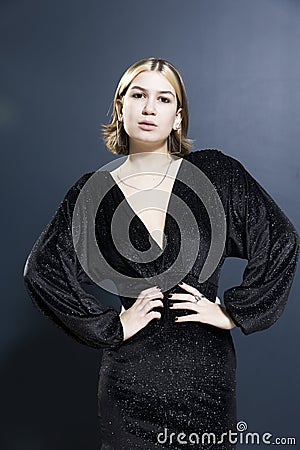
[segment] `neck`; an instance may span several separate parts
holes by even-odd
[[[158,142],[152,143],[154,142],[149,142],[141,141],[141,142],[130,139],[129,142],[129,155],[139,153],[139,154],[144,153],[163,153],[168,154],[168,141],[166,138],[164,141]]]
[[[133,169],[139,171],[147,169],[149,171],[154,171],[159,168],[163,170],[170,163],[171,159],[176,159],[170,155],[167,145],[167,140],[163,143],[146,143],[130,142],[128,159],[124,164],[129,166]]]

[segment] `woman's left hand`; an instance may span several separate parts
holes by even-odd
[[[183,282],[179,284],[181,288],[187,291],[187,294],[179,293],[175,293],[169,296],[169,300],[179,300],[179,303],[174,303],[169,309],[188,309],[196,313],[183,316],[179,316],[176,321],[177,322],[197,321],[215,326],[224,329],[231,329],[235,327],[235,325],[224,307],[219,304],[211,302],[194,287]],[[195,295],[196,295],[202,298],[196,303]]]

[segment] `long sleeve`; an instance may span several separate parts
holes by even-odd
[[[228,193],[227,216],[228,224],[226,247],[226,256],[246,259],[248,262],[244,271],[242,283],[225,291],[224,296],[224,304],[234,323],[247,335],[254,332],[263,330],[275,323],[282,313],[287,301],[296,269],[300,241],[298,233],[290,221],[270,196],[263,188],[246,170],[241,163],[231,157],[227,157],[231,166],[231,173]]]
[[[91,174],[86,174],[80,178],[68,192],[51,220],[35,243],[27,259],[24,270],[24,282],[33,302],[38,309],[51,319],[69,335],[83,344],[96,348],[117,348],[123,343],[123,328],[117,311],[113,307],[101,305],[98,299],[85,291],[81,286],[81,282],[86,280],[74,249],[72,238],[72,215],[76,199],[82,187]]]

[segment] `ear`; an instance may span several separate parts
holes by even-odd
[[[179,108],[176,114],[175,121],[174,119],[173,129],[176,130],[180,128],[180,126],[182,119],[182,108]]]
[[[118,118],[121,122],[122,118],[122,110],[123,104],[122,100],[118,99],[116,101],[116,107]]]

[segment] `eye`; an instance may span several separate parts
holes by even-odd
[[[166,97],[160,97],[160,100],[164,103],[170,103],[170,99]]]
[[[135,93],[131,96],[134,98],[141,98],[143,95],[143,93]]]

